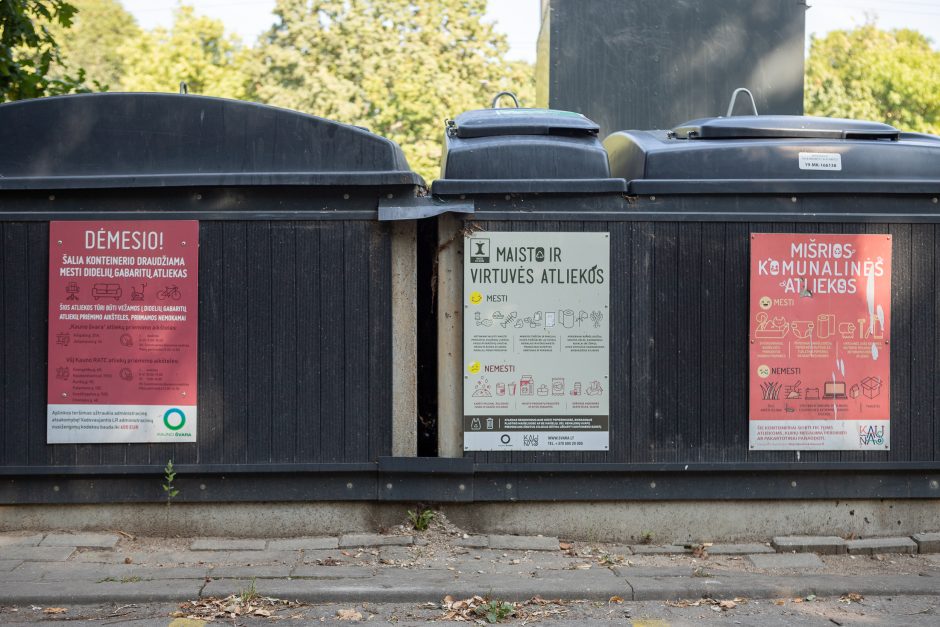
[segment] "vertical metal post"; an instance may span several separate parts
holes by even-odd
[[[438,456],[443,457],[461,457],[463,453],[462,420],[463,414],[462,393],[463,321],[463,238],[460,234],[462,220],[450,214],[444,214],[439,217],[437,264],[438,334],[438,356],[437,363],[438,385]]]
[[[392,455],[398,457],[417,457],[417,335],[416,329],[417,303],[416,224],[412,221],[396,221],[392,226],[391,254],[392,334],[392,422]]]

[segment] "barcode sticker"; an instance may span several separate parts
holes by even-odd
[[[799,152],[799,168],[802,170],[817,170],[842,171],[841,154],[835,153]]]

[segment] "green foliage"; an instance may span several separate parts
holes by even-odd
[[[181,5],[175,12],[172,30],[158,28],[127,40],[118,48],[118,54],[124,57],[124,74],[119,82],[126,91],[176,92],[181,81],[186,82],[191,93],[244,100],[248,95],[250,55],[235,36],[226,36],[222,22],[203,16],[197,16],[191,6]]]
[[[418,508],[414,511],[410,510],[407,512],[408,518],[414,529],[418,531],[426,531],[430,525],[435,516],[434,510]]]
[[[238,597],[241,604],[246,606],[248,605],[259,597],[256,588],[256,578],[253,577],[248,588],[242,590],[238,593]]]
[[[492,624],[505,620],[514,616],[516,611],[515,607],[512,603],[496,600],[490,600],[474,608],[474,612],[479,616],[483,617],[487,622]]]
[[[176,475],[172,459],[168,459],[164,469],[164,482],[161,486],[166,496],[165,525],[164,523],[164,536],[168,535],[170,520],[170,511],[172,500],[179,494],[179,490],[175,487],[174,482]]]
[[[397,141],[405,151],[411,166],[428,180],[436,177],[441,155],[444,121],[464,110],[487,107],[493,95],[502,90],[516,91],[525,107],[534,105],[534,73],[530,65],[504,61],[508,46],[506,38],[495,31],[492,24],[483,21],[487,0],[277,0],[274,25],[260,43],[261,59],[251,98],[364,127]]]
[[[60,46],[60,54],[65,63],[83,69],[88,81],[104,86],[113,91],[121,90],[126,61],[120,51],[125,42],[140,39],[141,31],[134,18],[118,0],[68,0],[77,10],[70,27],[54,23],[50,25],[50,29]],[[56,72],[61,73],[63,69],[57,68]]]
[[[84,73],[79,69],[74,77],[64,72],[56,77],[51,71],[54,65],[63,65],[58,44],[48,24],[56,24],[64,28],[70,27],[76,11],[74,6],[62,0],[0,0],[0,102],[62,94],[88,90],[84,83]]]
[[[822,38],[812,38],[806,68],[805,107],[806,114],[866,119],[885,122],[902,130],[933,133],[940,131],[940,52],[931,48],[930,41],[922,34],[912,30],[881,30],[872,22],[850,31],[832,31]]]
[[[177,474],[174,468],[172,459],[167,461],[164,470],[164,481],[166,482],[161,485],[166,495],[167,501],[167,505],[169,506],[172,499],[178,495],[179,490],[175,488],[173,483]]]

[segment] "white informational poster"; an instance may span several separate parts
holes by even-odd
[[[464,451],[604,451],[609,449],[609,315],[610,246],[608,233],[478,232],[464,238]]]

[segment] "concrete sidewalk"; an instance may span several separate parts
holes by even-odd
[[[115,533],[64,533],[0,534],[0,605],[180,602],[246,593],[305,602],[440,603],[444,597],[467,598],[475,595],[519,602],[533,598],[607,601],[615,596],[627,601],[727,598],[772,599],[814,596],[836,598],[849,593],[864,595],[936,595],[940,589],[940,556],[935,554],[819,555],[812,553],[777,553],[769,544],[651,547],[562,542],[555,538],[512,536],[475,536],[437,531],[411,536],[399,528],[389,535],[364,534],[319,538],[259,539],[191,538],[138,538]],[[894,551],[906,550],[896,542],[884,544]]]

